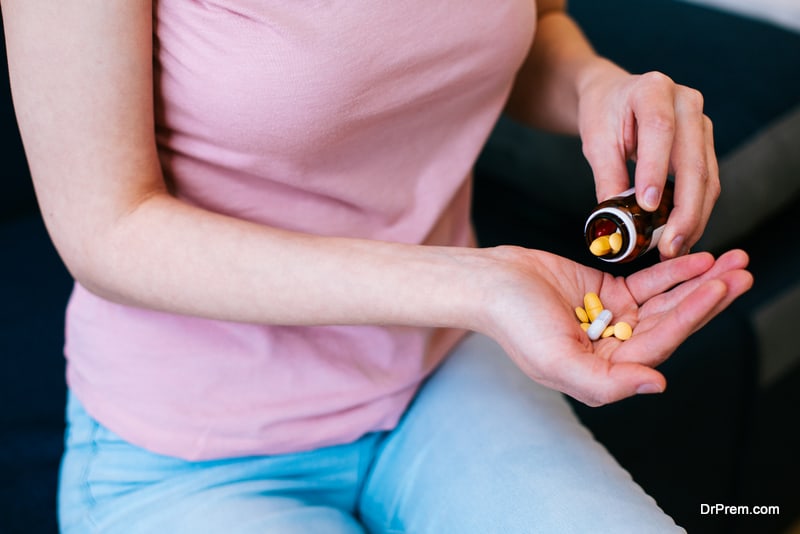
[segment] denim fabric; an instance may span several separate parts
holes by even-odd
[[[385,533],[485,534],[490,533],[654,533],[681,532],[579,422],[561,395],[524,377],[496,344],[483,336],[469,335],[421,389],[397,428],[391,432],[370,434],[353,443],[295,454],[191,462],[155,454],[127,443],[91,418],[73,396],[68,401],[67,449],[62,463],[59,502],[60,523],[64,533],[294,533],[327,534],[372,532]]]

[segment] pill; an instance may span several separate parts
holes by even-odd
[[[596,256],[602,256],[606,255],[611,251],[610,240],[608,235],[595,238],[590,245],[589,249],[592,254]]]
[[[590,323],[586,322],[582,322],[580,326],[585,331],[587,331],[590,325]]]
[[[592,322],[586,332],[589,338],[593,341],[599,339],[603,332],[609,325],[613,317],[611,310],[603,309]]]
[[[588,316],[589,322],[593,322],[603,309],[602,303],[599,297],[596,293],[590,292],[585,294],[584,299],[584,308]]]
[[[611,252],[615,254],[621,250],[622,246],[622,237],[621,233],[617,232],[610,235],[609,238],[609,244]]]
[[[605,235],[609,235],[619,230],[616,224],[610,220],[602,218],[604,219],[599,219],[594,228],[593,235],[597,237]]]
[[[603,338],[607,338],[613,336],[615,333],[615,326],[609,326],[605,328],[600,337]]]
[[[632,335],[632,327],[628,323],[624,322],[619,322],[614,325],[614,336],[619,339],[623,341],[629,339]]]
[[[584,323],[588,323],[589,322],[589,318],[586,311],[581,307],[576,307],[575,310],[576,315],[580,322]]]

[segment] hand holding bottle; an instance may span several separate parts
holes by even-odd
[[[598,200],[603,201],[630,188],[626,161],[635,160],[635,195],[638,205],[647,211],[655,211],[660,204],[668,174],[675,177],[674,206],[657,247],[663,259],[685,254],[702,234],[720,191],[717,160],[714,152],[711,120],[703,113],[703,97],[698,91],[675,83],[665,75],[654,72],[641,75],[631,75],[609,63],[593,70],[580,86],[579,126],[584,145],[584,152],[594,172]]]

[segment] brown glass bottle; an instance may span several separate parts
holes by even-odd
[[[670,180],[665,185],[659,207],[653,212],[644,211],[636,202],[634,189],[630,189],[620,195],[609,199],[597,205],[588,216],[584,230],[587,246],[591,247],[592,243],[599,237],[616,233],[620,233],[622,244],[617,251],[611,250],[596,257],[608,262],[628,262],[656,247],[673,206],[674,185]]]

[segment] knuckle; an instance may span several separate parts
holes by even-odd
[[[602,390],[604,391],[596,391],[591,393],[588,400],[587,404],[592,407],[598,407],[605,406],[612,403],[616,400],[608,391]]]
[[[582,152],[585,158],[591,162],[604,156],[605,152],[602,141],[599,137],[593,137],[582,142]]]
[[[703,120],[704,126],[706,132],[709,136],[713,136],[714,129],[714,125],[712,120],[708,116],[704,114],[703,116]]]
[[[584,399],[578,399],[582,402],[587,406],[591,408],[596,408],[605,405],[601,403],[590,398],[586,398]]]
[[[647,120],[647,126],[652,129],[665,134],[673,135],[675,131],[675,123],[674,116],[662,111],[655,111]]]
[[[719,187],[720,185],[719,172],[719,168],[716,159],[712,159],[709,164],[709,180],[715,182]]]
[[[641,75],[641,79],[644,84],[649,85],[656,87],[666,88],[674,86],[674,81],[670,77],[663,73],[659,71],[651,71]]]
[[[681,86],[680,90],[680,94],[683,104],[690,110],[701,114],[704,107],[704,96],[699,90],[689,87]]]
[[[707,194],[715,201],[720,197],[722,188],[721,187],[721,182],[717,179],[710,180],[708,182],[707,190]]]
[[[522,247],[515,245],[501,245],[494,247],[493,252],[498,260],[508,265],[514,265],[524,262],[527,251]]]

